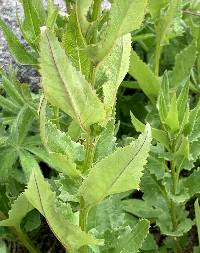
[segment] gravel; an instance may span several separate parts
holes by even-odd
[[[16,64],[16,63],[11,56],[7,47],[6,41],[5,40],[1,31],[0,32],[0,67],[3,66],[3,69],[7,70],[11,64],[16,71],[18,76],[18,77],[21,82],[29,83],[32,87],[34,90],[38,86],[40,79],[37,72],[29,66],[23,66]],[[0,16],[11,28],[15,33],[22,43],[26,45],[26,44],[22,37],[21,36],[19,28],[16,21],[16,8],[17,6],[17,11],[19,15],[19,17],[23,18],[23,10],[20,4],[20,0],[0,0]],[[61,12],[65,10],[64,0],[55,0],[54,3],[60,6]],[[44,0],[46,4],[46,2],[48,1]]]

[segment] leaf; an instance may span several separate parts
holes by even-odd
[[[42,161],[46,163],[53,169],[57,170],[58,172],[62,172],[65,176],[69,176],[71,178],[78,178],[82,175],[81,174],[76,168],[76,164],[67,156],[60,153],[51,152],[49,153],[45,150],[43,148],[33,147],[28,147],[27,149],[33,154],[37,157]]]
[[[168,137],[165,131],[159,129],[153,128],[152,129],[152,137],[160,143],[164,145],[165,147],[169,148],[169,142]],[[135,117],[132,112],[130,112],[131,116],[131,121],[137,132],[143,132],[145,128],[145,124],[144,124]]]
[[[67,55],[68,55],[74,67],[78,70],[84,75],[87,80],[88,78],[90,73],[91,67],[90,59],[89,58],[85,48],[86,48],[86,43],[84,38],[81,33],[78,22],[75,10],[72,10],[71,15],[70,13],[69,21],[67,25],[67,27],[62,39],[62,43]]]
[[[195,204],[195,217],[198,234],[198,238],[200,244],[200,209],[198,199],[196,199]]]
[[[105,56],[108,55],[113,46],[118,38],[128,33],[140,28],[142,22],[144,18],[146,6],[147,6],[147,0],[126,0],[122,1],[120,0],[116,0],[112,5],[110,13],[110,18],[106,30],[103,34],[99,43],[95,47],[91,47],[89,51],[94,61],[98,62],[102,61]]]
[[[175,132],[180,129],[179,128],[178,107],[177,103],[176,94],[174,94],[171,100],[171,102],[168,113],[167,114],[167,118],[165,119],[165,123],[169,126],[172,131]]]
[[[10,80],[9,79],[9,78],[4,75],[3,74],[2,79],[3,87],[7,95],[11,98],[14,103],[20,106],[22,106],[24,103],[24,101],[16,86],[16,84]]]
[[[21,194],[15,201],[12,206],[10,211],[9,212],[9,218],[5,220],[1,221],[0,222],[0,226],[10,226],[14,227],[18,230],[20,230],[20,225],[22,220],[27,214],[27,213],[33,209],[33,206],[29,203],[24,195],[25,194]]]
[[[46,23],[48,28],[51,29],[53,29],[56,22],[57,17],[58,15],[58,11],[59,11],[57,7],[54,5],[54,1],[52,0],[48,0],[48,15]]]
[[[34,116],[31,110],[25,105],[20,111],[12,125],[11,130],[11,134],[9,138],[9,141],[14,144],[20,146],[23,142],[28,133],[29,132],[34,120]]]
[[[120,252],[129,253],[137,253],[138,251],[141,247],[144,241],[147,236],[149,230],[150,224],[150,222],[146,220],[142,219],[144,220],[140,220],[134,228],[132,232],[127,236],[127,235],[121,238],[121,240],[119,240],[118,246],[114,251],[114,253],[122,253]]]
[[[196,170],[188,177],[183,181],[184,187],[188,188],[189,192],[189,193],[191,197],[198,193],[200,193],[200,187],[199,183],[200,177],[200,168],[199,168]]]
[[[27,181],[29,180],[30,176],[35,169],[40,169],[39,165],[33,155],[32,155],[28,152],[24,150],[21,150],[19,153],[20,160],[22,168],[24,172],[24,173],[26,176]]]
[[[103,105],[96,95],[95,92],[81,74],[74,69],[71,63],[67,57],[64,57],[65,53],[54,34],[47,30],[42,33],[40,47],[41,54],[40,59],[40,65],[41,69],[40,72],[42,76],[42,83],[46,97],[53,105],[59,108],[69,115],[78,122],[83,129],[87,129],[91,125],[99,122],[104,120],[105,116],[104,107]]]
[[[9,253],[8,249],[5,242],[1,240],[0,241],[0,252],[3,253]]]
[[[91,6],[93,2],[92,0],[78,0],[77,3],[77,14],[79,23],[81,27],[81,29],[83,33],[84,34],[85,34],[89,25],[89,22],[87,20],[87,16],[89,9]]]
[[[151,126],[147,125],[145,132],[140,136],[138,140],[123,148],[119,148],[113,153],[94,165],[90,172],[88,176],[83,183],[80,189],[80,193],[83,197],[85,201],[85,205],[89,207],[94,205],[98,203],[108,196],[112,194],[128,191],[129,190],[138,188],[139,186],[140,179],[142,175],[143,167],[146,163],[146,161],[150,147],[151,139],[151,132],[150,127]]]
[[[170,84],[171,87],[176,87],[185,85],[186,81],[190,80],[189,79],[192,68],[194,65],[196,58],[196,44],[194,40],[193,42],[182,51],[178,54],[176,55],[175,64],[173,69],[171,73]]]
[[[149,1],[149,9],[150,13],[154,20],[155,21],[159,18],[160,14],[161,11],[163,7],[165,7],[168,2],[168,0],[162,0],[158,1],[156,0],[153,0]]]
[[[49,120],[47,123],[46,121],[45,134],[45,142],[47,150],[53,153],[60,153],[69,157],[74,161],[83,161],[84,159],[85,154],[84,147],[79,143],[77,143],[71,140],[70,136],[69,136],[64,132],[63,132],[56,127],[56,125],[52,124]]]
[[[78,250],[81,246],[90,244],[92,245],[96,244],[97,245],[102,243],[91,236],[82,231],[78,226],[72,224],[67,220],[65,218],[61,213],[56,211],[56,194],[51,190],[50,185],[46,182],[38,170],[32,173],[28,186],[25,192],[25,195],[28,200],[46,219],[51,229],[55,235],[63,245],[67,249],[71,251]]]
[[[112,153],[116,145],[116,137],[114,136],[115,126],[113,120],[112,120],[110,121],[109,121],[105,129],[106,130],[103,130],[98,139],[95,149],[94,157],[94,161],[98,161],[102,159]]]
[[[187,113],[188,100],[189,90],[189,82],[187,82],[182,89],[177,101],[177,106],[179,118],[179,122],[181,122],[182,123],[186,113]]]
[[[10,51],[13,56],[18,63],[26,65],[37,65],[37,61],[25,48],[19,41],[15,34],[13,33],[3,20],[0,17],[0,27],[2,30],[6,39]]]
[[[159,79],[151,70],[139,57],[136,52],[132,50],[130,60],[129,74],[137,80],[140,87],[143,91],[150,99],[158,95],[160,89],[161,83]]]
[[[162,14],[158,20],[157,19],[156,30],[156,35],[157,33],[156,40],[157,46],[162,46],[167,43],[170,37],[171,30],[173,30],[172,28],[179,13],[180,4],[181,0],[171,0],[169,3],[169,7],[162,13],[163,12],[159,12]]]
[[[144,218],[154,218],[159,217],[160,211],[157,209],[153,208],[153,206],[151,206],[146,202],[142,200],[136,199],[130,199],[128,200],[124,200],[123,203],[123,209],[127,212],[139,217]]]
[[[15,148],[6,148],[3,150],[1,150],[0,155],[0,165],[1,163],[0,170],[0,181],[1,183],[3,182],[4,184],[6,180],[7,182],[12,175],[11,170],[17,159],[17,155],[16,150],[13,149]]]
[[[104,103],[106,108],[108,112],[108,115],[112,113],[114,105],[115,105],[116,97],[117,92],[120,85],[128,71],[129,66],[129,62],[131,47],[131,38],[130,34],[126,34],[128,35],[123,36],[117,40],[110,53],[98,66],[96,70],[96,79],[95,86],[97,90],[100,90],[103,86]]]
[[[24,33],[27,35],[28,39],[28,41],[30,41],[34,44],[38,38],[40,34],[40,27],[41,27],[45,24],[46,18],[46,12],[43,5],[41,0],[22,0],[23,7],[24,11],[25,18],[22,26],[23,32]]]
[[[14,113],[18,113],[19,109],[19,107],[9,99],[4,97],[1,95],[0,96],[0,107],[2,107],[2,109],[8,112]]]

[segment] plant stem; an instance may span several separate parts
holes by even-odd
[[[23,245],[27,248],[30,253],[40,253],[40,251],[33,245],[31,241],[26,234],[25,234],[20,230],[22,229],[15,229],[16,232],[15,233],[16,236],[18,237],[22,244]]]
[[[91,18],[92,22],[98,21],[97,20],[99,17],[101,13],[101,6],[102,0],[94,0],[93,9],[92,16]],[[95,27],[91,43],[94,44],[97,42],[98,28],[96,24],[96,27]]]
[[[84,199],[81,196],[80,204],[80,208],[79,223],[80,228],[81,226],[82,231],[87,232],[87,221],[88,211],[85,207]],[[88,246],[86,245],[80,248],[80,253],[88,253]]]
[[[176,170],[175,165],[173,159],[170,164],[171,173],[172,179],[172,191],[174,195],[176,195],[178,180],[176,173]],[[171,214],[173,229],[173,231],[176,231],[177,227],[177,216],[176,207],[173,200],[171,200]],[[179,238],[175,237],[173,237],[175,245],[175,252],[180,253],[182,253],[182,250],[179,242]],[[174,145],[172,145],[172,152],[174,152]]]

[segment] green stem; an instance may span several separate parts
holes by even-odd
[[[102,0],[94,0],[93,9],[92,15],[91,19],[93,23],[94,22],[97,21],[97,20],[99,17],[101,13],[101,6]],[[96,25],[91,43],[94,44],[97,42],[98,29],[97,25]]]
[[[10,227],[8,227],[8,228],[13,235],[15,235],[16,239],[17,237],[19,241],[30,253],[40,253],[40,252],[33,244],[27,235],[22,232],[20,228]],[[5,214],[0,211],[0,220],[4,220],[8,218],[7,217]]]
[[[173,194],[176,195],[178,180],[176,170],[174,161],[172,160],[170,164],[172,180],[172,185],[173,183],[172,190]],[[173,231],[176,231],[177,227],[177,215],[176,208],[175,204],[173,200],[171,200],[171,214],[173,229]],[[177,237],[173,237],[175,245],[175,252],[180,253],[182,253],[182,250],[180,245],[179,238]],[[174,148],[172,148],[172,152],[174,152]],[[171,146],[174,147],[174,145]]]
[[[158,77],[159,73],[160,65],[160,60],[162,48],[160,44],[160,40],[158,43],[157,41],[155,56],[155,73]]]
[[[81,197],[80,204],[80,210],[79,221],[79,225],[81,228],[81,230],[87,232],[87,221],[88,211],[85,207],[84,199],[82,198]],[[88,246],[86,245],[80,248],[80,253],[88,253]]]
[[[21,229],[15,229],[16,233],[15,231],[15,235],[19,238],[20,242],[24,245],[22,246],[25,246],[30,253],[40,253],[40,252],[32,243],[28,236],[21,231]]]

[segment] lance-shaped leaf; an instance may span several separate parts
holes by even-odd
[[[11,51],[11,53],[17,62],[21,64],[30,65],[35,65],[37,64],[37,60],[32,56],[20,42],[16,36],[1,18],[0,21],[0,30],[1,28],[3,32],[7,42],[9,50]]]
[[[170,83],[171,87],[177,87],[181,85],[184,85],[187,80],[189,80],[190,74],[191,71],[196,59],[196,42],[194,41],[182,51],[178,54],[177,54],[174,67],[172,71],[171,76]]]
[[[156,139],[159,143],[163,144],[166,148],[169,148],[169,142],[168,137],[166,132],[162,130],[154,128],[152,128],[152,137]],[[144,124],[135,117],[131,111],[130,115],[131,113],[131,121],[137,132],[143,132],[145,128],[145,124]]]
[[[56,193],[52,191],[49,184],[45,180],[39,171],[35,170],[30,179],[27,190],[25,191],[25,195],[32,205],[46,218],[49,225],[55,235],[59,240],[68,250],[73,252],[81,247],[81,246],[90,244],[92,245],[97,244],[98,246],[102,242],[94,239],[91,235],[87,234],[81,230],[78,226],[71,224],[61,212],[56,212],[56,204],[57,202],[56,197]]]
[[[73,65],[78,70],[88,79],[89,74],[91,65],[90,60],[87,53],[85,49],[86,47],[86,43],[84,38],[81,33],[80,28],[75,10],[73,10],[69,18],[69,22],[68,22],[66,31],[65,32],[62,40],[63,46]]]
[[[77,0],[77,12],[78,16],[79,24],[83,33],[85,33],[88,27],[89,23],[87,19],[87,15],[90,7],[91,7],[93,0]]]
[[[27,41],[31,41],[33,43],[37,40],[40,33],[40,27],[44,25],[45,23],[46,17],[46,13],[43,5],[41,0],[22,0],[23,7],[24,11],[25,18],[22,27],[21,25],[22,33],[25,34],[25,39],[27,36]]]
[[[46,97],[53,105],[59,108],[69,115],[80,124],[80,126],[84,129],[95,123],[99,122],[104,120],[105,116],[104,106],[103,105],[90,85],[84,78],[72,65],[69,59],[65,56],[65,52],[62,48],[56,37],[52,32],[46,30],[41,34],[40,53],[40,63],[42,79],[42,83]]]
[[[148,124],[144,132],[139,138],[128,146],[123,148],[119,148],[113,153],[94,165],[90,172],[88,176],[83,183],[80,189],[80,193],[83,197],[85,201],[86,206],[90,207],[98,203],[102,200],[109,195],[117,193],[124,192],[129,190],[138,188],[144,167],[146,163],[148,155],[150,149],[151,139],[151,130]]]
[[[157,76],[152,72],[148,65],[145,64],[139,57],[136,52],[132,50],[130,60],[129,74],[137,80],[140,87],[147,96],[151,98],[153,96],[157,96],[159,92],[161,84],[161,82]]]
[[[118,37],[120,37],[139,28],[144,18],[146,6],[147,4],[147,0],[126,0],[122,1],[120,0],[116,0],[112,5],[112,7],[110,13],[110,19],[106,30],[103,35],[102,34],[101,41],[96,45],[98,46],[92,47],[90,48],[90,52],[92,56],[94,61],[101,61],[110,51]]]

